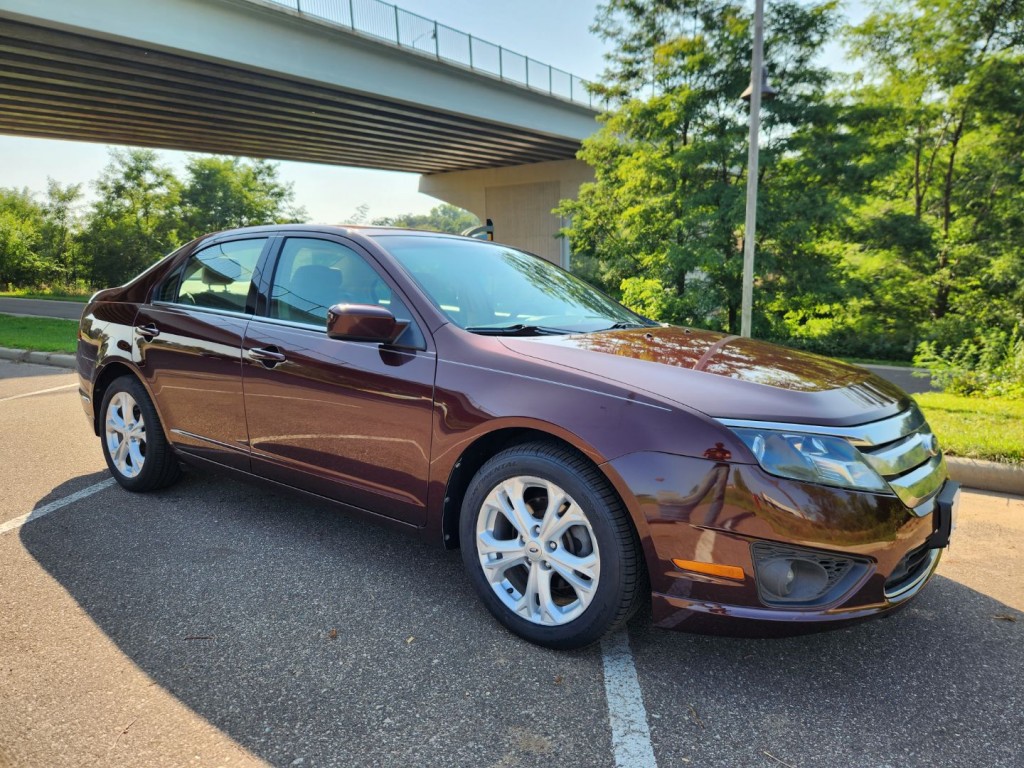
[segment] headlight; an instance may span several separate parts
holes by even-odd
[[[858,450],[843,438],[808,434],[744,428],[733,428],[734,432],[750,449],[763,469],[774,475],[826,485],[868,491],[891,493],[891,489],[882,477],[868,464]]]

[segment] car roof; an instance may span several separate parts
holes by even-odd
[[[282,224],[278,225],[265,225],[237,228],[210,233],[206,237],[217,237],[251,233],[288,232],[330,233],[348,235],[361,235],[371,237],[378,235],[392,235],[396,234],[416,236],[435,237],[463,237],[463,236],[447,232],[375,225],[341,224]]]

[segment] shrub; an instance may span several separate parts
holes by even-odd
[[[945,391],[970,396],[986,396],[1024,399],[1024,339],[1016,328],[1010,335],[999,329],[991,329],[974,339],[963,341],[959,345],[940,348],[935,342],[927,341],[920,344],[914,359],[914,365],[928,368],[933,381]]]

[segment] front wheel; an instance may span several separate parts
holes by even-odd
[[[596,468],[573,450],[549,443],[532,443],[505,450],[484,464],[469,486],[462,505],[460,536],[462,556],[471,581],[483,603],[504,626],[533,643],[557,649],[581,648],[594,642],[626,621],[638,605],[645,586],[644,569],[637,538],[627,513],[612,488]]]
[[[167,441],[154,406],[142,384],[133,376],[122,376],[111,382],[104,395],[101,407],[101,438],[104,456],[110,472],[121,486],[130,491],[139,492],[155,490],[173,484],[180,477],[180,467]]]

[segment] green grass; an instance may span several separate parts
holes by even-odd
[[[1024,401],[998,398],[974,398],[942,393],[927,393],[913,396],[924,412],[931,427],[938,437],[945,452],[949,455],[1011,463],[1024,463]]]
[[[56,290],[52,291],[48,290],[18,289],[7,291],[0,291],[0,297],[11,298],[21,298],[53,300],[86,303],[92,294],[92,292],[86,293],[70,293]]]
[[[0,314],[0,347],[72,354],[76,351],[78,322],[73,320],[27,317],[18,317]]]

